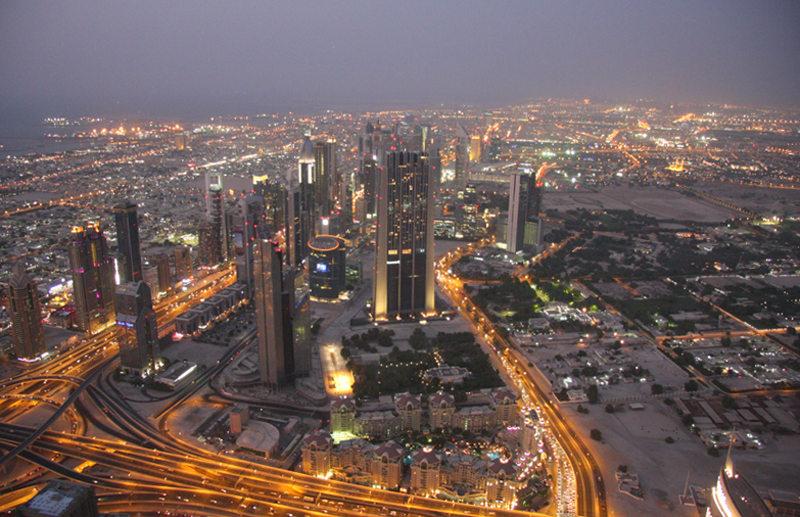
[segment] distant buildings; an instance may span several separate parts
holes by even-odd
[[[137,282],[142,280],[142,265],[138,226],[137,204],[127,200],[114,207],[113,211],[115,217],[119,255],[119,275],[122,281]]]
[[[94,335],[115,323],[114,293],[115,288],[113,263],[110,256],[106,239],[98,223],[88,223],[85,227],[73,226],[69,246],[69,253],[77,315],[77,325],[79,330]]]
[[[373,317],[377,321],[406,317],[434,315],[435,309],[433,263],[434,256],[433,243],[433,196],[429,181],[428,154],[403,152],[387,152],[386,159],[387,165],[378,178],[378,192],[375,276],[373,296]]]
[[[152,298],[150,290],[146,283],[141,282],[124,282],[119,285],[116,291],[116,321],[123,331],[123,335],[120,341],[120,361],[123,368],[131,371],[138,375],[146,376],[158,370],[161,362],[158,335],[158,326],[152,304]]]
[[[18,358],[27,359],[37,358],[46,352],[46,346],[42,321],[42,313],[40,301],[36,285],[26,271],[23,262],[18,262],[14,264],[8,287],[9,312],[12,326],[12,341],[14,350]]]

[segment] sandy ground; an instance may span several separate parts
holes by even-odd
[[[776,188],[751,187],[712,182],[699,182],[692,188],[710,194],[718,198],[726,200],[734,204],[754,211],[763,215],[794,216],[800,215],[800,190]]]
[[[690,473],[690,484],[705,487],[712,486],[724,461],[724,452],[717,459],[707,454],[706,448],[698,438],[689,432],[672,410],[661,402],[646,402],[644,411],[631,410],[625,405],[617,405],[618,410],[613,415],[604,411],[605,404],[587,405],[590,411],[588,415],[578,414],[575,406],[562,405],[563,414],[573,423],[600,465],[608,492],[610,515],[697,516],[696,509],[681,506],[677,497],[683,490],[687,474]],[[764,450],[734,450],[733,455],[740,472],[748,478],[756,489],[764,493],[770,489],[797,490],[796,481],[800,475],[800,436],[774,438],[764,434],[766,445]],[[629,471],[638,474],[645,494],[643,502],[617,492],[614,472],[620,464],[628,465]],[[589,438],[589,431],[596,428],[602,432],[602,443]],[[670,445],[664,441],[670,435],[676,442]]]
[[[651,187],[632,188],[628,187],[607,187],[593,193],[547,192],[543,197],[544,209],[556,208],[561,211],[582,208],[593,210],[602,209],[625,210],[630,209],[660,219],[694,220],[700,222],[716,222],[740,216],[740,213],[698,198],[690,198],[676,191]]]

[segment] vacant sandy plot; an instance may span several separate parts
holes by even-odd
[[[794,216],[800,215],[800,190],[783,188],[751,187],[724,183],[698,182],[693,188],[707,193],[763,215]]]
[[[616,405],[616,413],[606,413],[603,405],[588,405],[590,413],[586,415],[578,414],[574,405],[561,405],[563,413],[573,423],[598,462],[606,482],[610,508],[614,515],[697,516],[696,509],[681,506],[677,498],[683,489],[687,473],[691,473],[690,484],[706,487],[712,486],[724,461],[724,450],[717,458],[710,456],[702,442],[682,425],[675,413],[661,402],[646,402],[644,410],[632,410],[626,405]],[[800,436],[774,438],[770,435],[762,435],[766,445],[764,450],[734,450],[733,456],[740,470],[760,492],[770,489],[797,490],[792,485],[800,474],[797,466],[800,459]],[[643,501],[638,501],[618,492],[613,473],[620,464],[627,465],[632,472],[639,475],[645,497]],[[589,437],[590,429],[601,430],[603,441],[598,443]],[[669,444],[664,441],[671,436],[675,443]]]
[[[699,198],[688,197],[677,191],[652,187],[606,187],[594,193],[546,193],[543,198],[545,209],[554,208],[564,211],[572,209],[585,208],[591,210],[621,210],[632,209],[639,213],[662,219],[689,220],[701,222],[715,222],[741,216],[739,212],[725,208]]]

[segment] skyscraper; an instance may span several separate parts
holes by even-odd
[[[509,201],[507,235],[507,250],[511,253],[526,252],[535,253],[541,241],[540,221],[539,217],[541,201],[541,191],[536,182],[536,175],[529,168],[522,168],[523,172],[512,175],[509,190]]]
[[[159,369],[160,365],[160,348],[158,338],[158,326],[155,313],[153,309],[151,291],[144,281],[138,282],[124,282],[119,285],[116,291],[116,322],[123,330],[123,336],[120,340],[120,360],[123,367],[143,376],[147,375]]]
[[[463,188],[466,182],[469,153],[469,144],[470,138],[463,126],[459,123],[456,131],[457,141],[455,150],[454,179],[455,189],[459,190]]]
[[[199,254],[198,261],[201,266],[208,267],[214,267],[222,261],[220,254],[219,238],[216,232],[216,227],[211,223],[205,222],[200,224],[198,231],[199,246],[198,244]]]
[[[18,358],[31,359],[41,356],[46,350],[42,320],[42,314],[40,301],[36,286],[31,277],[27,274],[23,262],[17,262],[12,268],[12,276],[8,285],[9,311],[12,328],[12,341],[14,350]]]
[[[225,206],[224,195],[222,189],[222,175],[218,173],[212,173],[208,172],[206,175],[206,210],[211,227],[203,231],[207,231],[207,239],[206,243],[209,249],[207,255],[211,258],[217,260],[212,266],[229,259],[228,254],[228,243],[227,218],[225,212]]]
[[[262,176],[253,176],[253,193],[263,198],[265,207],[266,222],[272,235],[276,234],[285,228],[286,223],[285,216],[285,198],[286,194],[285,189],[285,185],[279,181],[270,181],[267,175]]]
[[[269,237],[270,233],[267,228],[265,210],[263,198],[253,195],[239,200],[233,219],[238,277],[247,287],[247,296],[252,297],[254,293],[254,249],[257,239],[261,234]]]
[[[174,249],[175,264],[175,272],[176,280],[180,281],[194,278],[191,249],[186,246],[181,246]]]
[[[284,324],[282,296],[282,275],[281,252],[276,243],[269,239],[259,237],[257,241],[254,255],[255,275],[255,295],[258,348],[258,355],[260,379],[265,386],[276,388],[283,386],[286,382],[284,336]]]
[[[73,284],[75,303],[77,311],[77,323],[79,331],[94,334],[113,324],[115,320],[114,295],[114,270],[108,249],[107,241],[98,223],[88,223],[86,227],[73,226],[69,246],[69,253]]]
[[[288,252],[289,265],[294,266],[300,266],[307,255],[307,244],[310,233],[310,222],[309,213],[302,209],[303,203],[303,191],[301,186],[295,186],[287,190],[286,207],[286,244],[288,248]]]
[[[315,185],[318,181],[318,172],[316,168],[315,152],[315,147],[307,134],[301,145],[298,160],[298,168],[297,185],[299,185],[301,194],[299,210],[304,211],[316,217],[315,203],[316,197]]]
[[[314,196],[317,213],[312,214],[315,223],[318,218],[329,215],[334,207],[338,198],[340,179],[338,175],[336,155],[337,147],[337,141],[333,138],[329,138],[325,141],[317,142],[314,147],[314,153],[316,176],[314,186]]]
[[[118,264],[120,278],[125,281],[132,282],[142,281],[142,265],[138,227],[137,205],[129,200],[127,200],[114,207],[113,211],[115,216],[119,256]]]
[[[386,167],[378,177],[377,235],[376,266],[373,301],[374,320],[381,321],[397,317],[420,315],[427,316],[434,314],[433,235],[433,195],[429,182],[429,166],[427,153],[396,152],[386,153]]]

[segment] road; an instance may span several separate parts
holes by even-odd
[[[466,246],[450,252],[436,264],[438,283],[453,305],[459,308],[462,313],[478,333],[483,334],[495,353],[505,357],[504,364],[509,365],[506,373],[518,380],[520,388],[524,389],[523,398],[530,400],[538,414],[548,422],[558,444],[565,452],[575,476],[575,487],[568,487],[558,495],[563,498],[574,492],[577,497],[576,514],[589,517],[596,516],[605,517],[607,513],[604,483],[598,466],[588,450],[558,411],[556,403],[550,394],[539,385],[543,381],[536,375],[538,372],[520,350],[497,333],[490,321],[485,315],[465,294],[462,281],[451,273],[451,266],[465,254],[470,253],[486,242]],[[561,512],[569,511],[569,501],[560,500]]]

